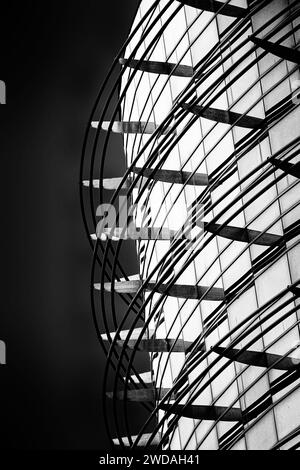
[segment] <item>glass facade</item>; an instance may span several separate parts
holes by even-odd
[[[101,279],[95,294],[95,304],[107,309],[108,290],[113,312],[121,303],[126,306],[124,315],[114,323],[116,336],[104,338],[109,345],[106,378],[111,374],[115,378],[111,397],[116,408],[121,397],[124,416],[123,434],[113,436],[116,444],[126,446],[156,446],[162,449],[287,449],[300,447],[300,381],[299,299],[300,289],[300,232],[299,151],[300,147],[299,74],[299,2],[286,0],[178,1],[141,0],[131,32],[115,64],[116,75],[110,76],[119,96],[115,101],[109,98],[107,108],[100,107],[98,112],[94,151],[89,175],[95,175],[95,160],[101,160],[99,184],[88,184],[92,200],[103,189],[107,151],[114,132],[122,136],[126,163],[125,175],[111,197],[114,204],[122,196],[133,208],[129,218],[138,229],[149,228],[149,239],[134,240],[139,269],[132,279],[120,254],[127,240],[111,240],[103,247],[99,239],[96,243],[94,267],[101,249]],[[130,426],[131,400],[148,404],[144,424],[134,433]],[[148,353],[149,371],[140,375],[134,366],[141,351]],[[168,229],[169,239],[161,239],[150,227]]]

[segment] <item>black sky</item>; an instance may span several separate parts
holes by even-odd
[[[48,2],[28,1],[1,5],[1,79],[7,83],[7,105],[0,107],[1,191],[2,220],[1,241],[2,253],[1,274],[2,296],[0,320],[0,338],[7,343],[7,366],[0,368],[1,426],[2,437],[0,447],[19,449],[105,449],[108,444],[103,428],[101,412],[101,381],[104,359],[98,345],[90,314],[89,285],[91,255],[81,221],[78,191],[78,178],[80,155],[85,125],[101,82],[128,33],[138,2],[134,0],[112,2],[55,0]]]

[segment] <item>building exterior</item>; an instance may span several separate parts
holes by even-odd
[[[154,446],[159,449],[219,449],[223,450],[290,449],[300,447],[300,342],[299,335],[300,255],[300,165],[300,99],[299,2],[290,0],[201,0],[167,1],[141,0],[128,39],[121,50],[100,92],[86,137],[81,172],[84,182],[81,192],[84,221],[94,250],[92,278],[92,306],[99,339],[107,354],[105,407],[112,406],[115,423],[106,424],[115,444],[124,447]],[[110,146],[120,133],[122,138],[127,170],[117,178],[108,178],[105,172]],[[138,430],[131,426],[134,404],[145,409],[146,417]],[[139,269],[131,273],[130,247],[135,246]],[[140,372],[140,355],[148,357],[148,369]],[[111,206],[104,206],[104,195],[109,189]]]

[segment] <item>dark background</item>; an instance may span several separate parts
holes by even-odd
[[[79,206],[78,179],[80,155],[85,126],[99,87],[112,61],[126,38],[138,4],[138,0],[109,2],[97,1],[27,1],[21,2],[1,3],[1,79],[7,84],[7,105],[0,107],[1,197],[1,290],[0,339],[7,344],[7,366],[0,366],[0,414],[1,438],[0,447],[19,449],[103,449],[108,446],[101,413],[101,380],[105,359],[97,342],[90,311],[89,286],[91,254],[83,228]]]

